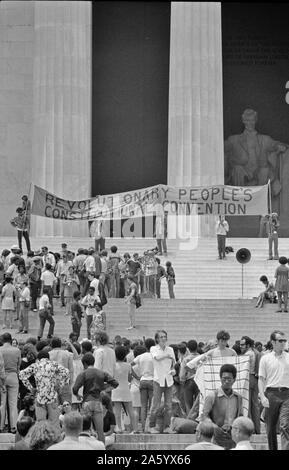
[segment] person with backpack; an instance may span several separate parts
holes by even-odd
[[[37,310],[37,298],[39,297],[41,288],[41,276],[42,272],[41,263],[41,259],[39,256],[35,256],[32,260],[33,260],[33,263],[31,267],[28,272],[28,276],[29,280],[31,297],[31,308],[35,313]]]

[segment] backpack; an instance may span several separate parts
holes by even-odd
[[[38,282],[40,279],[41,275],[41,271],[42,270],[38,269],[35,265],[33,269],[29,274],[29,279],[33,282]]]

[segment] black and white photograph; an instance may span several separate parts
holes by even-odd
[[[0,450],[94,450],[88,459],[96,465],[133,469],[138,465],[194,465],[196,450],[256,451],[289,450],[289,94],[289,4],[274,2],[75,1],[0,0]]]

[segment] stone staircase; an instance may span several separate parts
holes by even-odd
[[[113,450],[143,450],[147,451],[158,450],[183,450],[188,446],[196,442],[196,434],[159,434],[157,435],[145,434],[130,435],[124,434],[116,436],[116,441],[113,447]],[[268,450],[267,438],[266,434],[261,434],[251,436],[251,443],[255,450]],[[280,449],[280,436],[278,436],[278,449]]]
[[[267,342],[272,331],[278,327],[285,331],[289,331],[289,315],[285,313],[275,313],[276,305],[266,304],[263,309],[254,309],[255,301],[244,299],[221,300],[217,299],[177,299],[173,300],[165,299],[143,299],[143,306],[136,311],[136,329],[127,331],[128,321],[127,306],[122,299],[109,299],[108,303],[104,308],[107,318],[107,330],[111,339],[118,334],[132,339],[146,337],[153,337],[157,329],[165,329],[168,333],[168,343],[175,343],[185,340],[194,339],[205,341],[216,336],[217,331],[224,329],[229,330],[231,337],[230,344],[243,335],[248,335],[254,339],[263,342]],[[70,317],[65,316],[65,309],[60,307],[59,299],[54,299],[55,309],[55,335],[66,338],[71,331]],[[38,324],[38,312],[29,312],[29,335],[37,336]],[[15,329],[9,330],[14,337],[26,339],[28,335],[18,335],[15,324]],[[85,319],[81,331],[81,338],[86,337]],[[2,314],[0,310],[0,334],[6,332],[2,328]],[[46,324],[44,335],[46,336],[48,329]]]
[[[235,252],[228,255],[226,260],[218,260],[215,238],[195,238],[185,242],[178,240],[168,240],[168,257],[160,257],[163,266],[167,260],[172,261],[176,275],[175,296],[179,299],[237,299],[242,297],[242,267],[237,261],[235,255],[238,249],[246,246],[252,253],[251,261],[243,266],[244,273],[243,298],[251,298],[259,293],[262,287],[259,281],[260,275],[265,274],[269,279],[273,279],[278,260],[268,261],[268,243],[266,238],[241,238],[227,239],[227,245],[233,246]],[[132,238],[120,239],[106,239],[106,246],[117,245],[121,254],[127,251],[131,254],[135,252],[142,254],[142,252],[157,245],[155,239]],[[60,237],[45,237],[31,240],[32,249],[38,249],[45,244],[50,250],[59,252],[64,239]],[[90,238],[65,238],[69,249],[75,251],[80,247],[94,246],[94,240]],[[288,239],[279,239],[279,255],[289,255],[289,248]],[[15,239],[3,236],[0,240],[0,251],[15,243]],[[162,298],[168,298],[167,284],[163,280],[161,291]]]
[[[163,280],[161,294],[163,299],[152,299],[144,298],[142,307],[137,310],[136,319],[137,330],[127,331],[128,322],[127,307],[123,299],[110,299],[106,307],[108,332],[112,338],[117,334],[131,338],[152,336],[159,327],[167,329],[170,343],[195,338],[200,341],[215,337],[217,330],[225,328],[231,333],[231,343],[245,333],[262,342],[267,341],[271,331],[278,327],[287,331],[289,324],[288,315],[275,313],[276,305],[265,305],[264,309],[255,309],[253,297],[259,293],[262,287],[259,278],[261,274],[266,274],[272,280],[278,261],[267,261],[267,238],[252,239],[236,238],[227,240],[227,244],[234,247],[235,253],[229,254],[226,261],[217,259],[215,238],[193,239],[186,243],[176,240],[168,240],[168,257],[161,257],[163,265],[167,259],[172,261],[175,269],[177,282],[175,288],[176,300],[169,300],[166,282]],[[155,239],[107,239],[106,246],[117,245],[121,254],[127,251],[132,254],[136,252],[140,253],[155,246]],[[56,306],[55,319],[56,323],[55,334],[65,337],[71,330],[70,319],[64,315],[64,311],[59,305],[59,301],[55,300]],[[244,295],[241,299],[241,265],[236,261],[235,252],[242,247],[248,248],[252,254],[251,261],[244,266]],[[64,240],[61,236],[32,239],[32,248],[37,249],[46,244],[52,251],[60,251],[61,244]],[[75,251],[80,247],[88,247],[93,245],[94,240],[90,238],[72,238],[65,240],[68,244],[68,248]],[[38,325],[38,312],[30,312],[30,333],[36,336]],[[15,243],[15,239],[2,237],[0,241],[0,251]],[[280,239],[280,254],[287,255],[287,239]],[[80,337],[86,336],[84,323]],[[11,333],[16,336],[15,329]]]
[[[150,451],[151,450],[183,450],[188,446],[196,442],[196,435],[184,434],[160,434],[156,435],[144,434],[130,435],[128,434],[116,435],[116,441],[111,450],[119,451],[142,450]],[[264,433],[259,435],[253,435],[251,439],[251,443],[255,450],[268,450],[267,437]],[[9,450],[14,443],[15,437],[13,434],[3,433],[0,436],[0,450]],[[278,436],[278,447],[280,450],[280,436]]]
[[[10,450],[13,445],[14,445],[15,441],[15,436],[14,434],[6,433],[0,433],[0,451],[3,450]]]

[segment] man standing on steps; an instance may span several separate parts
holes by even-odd
[[[278,251],[278,230],[280,226],[277,213],[273,213],[266,216],[266,224],[265,222],[266,232],[268,237],[269,251],[269,256],[268,260],[273,260],[273,257],[272,246],[274,243],[274,260],[278,260],[279,256]]]
[[[249,418],[251,418],[254,424],[255,434],[260,434],[260,411],[258,397],[258,380],[257,378],[258,368],[256,367],[257,355],[254,351],[254,341],[247,336],[242,336],[240,342],[240,346],[242,354],[249,356],[250,363],[249,384]]]
[[[149,423],[150,433],[154,434],[159,432],[155,429],[156,421],[156,413],[161,404],[162,395],[164,394],[164,433],[169,431],[172,409],[173,380],[173,376],[175,373],[174,364],[175,366],[175,356],[173,348],[166,346],[167,338],[167,333],[163,330],[158,330],[155,335],[156,346],[152,346],[150,350],[153,358],[154,371],[153,388],[153,397]]]
[[[28,220],[26,216],[21,207],[16,208],[17,216],[10,221],[11,225],[17,229],[18,238],[18,242],[20,250],[22,250],[22,237],[24,237],[26,244],[27,252],[32,250],[31,249],[29,235],[29,225]]]
[[[225,253],[226,241],[227,232],[229,231],[229,225],[227,221],[225,220],[225,216],[219,214],[219,218],[216,225],[216,231],[218,246],[219,259],[226,259]]]
[[[285,335],[281,330],[276,330],[271,333],[270,340],[273,346],[273,351],[263,355],[261,358],[259,368],[259,381],[258,383],[261,402],[264,407],[268,408],[267,421],[267,434],[269,450],[278,450],[277,439],[277,423],[279,419],[279,423],[281,438],[281,446],[282,450],[289,450],[289,422],[288,418],[289,414],[289,353],[285,351],[287,340]]]

